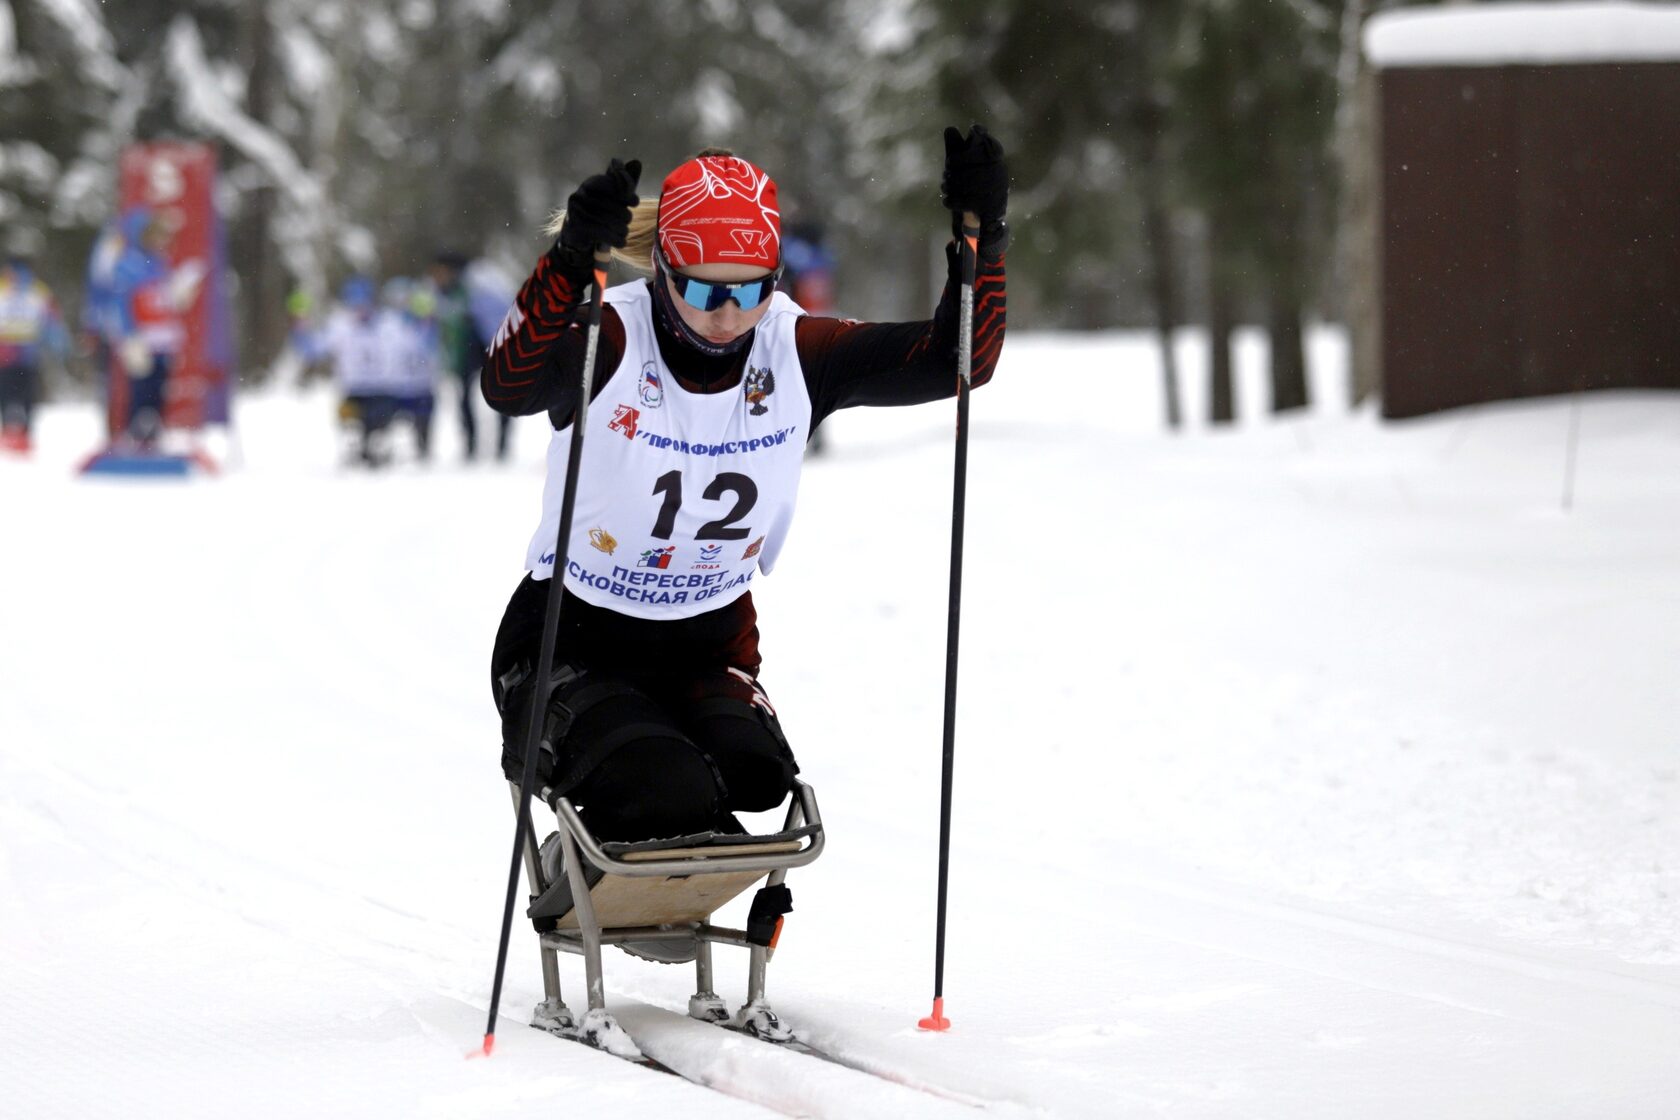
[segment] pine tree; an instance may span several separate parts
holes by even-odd
[[[1258,307],[1270,334],[1270,378],[1273,411],[1304,407],[1308,400],[1302,324],[1314,274],[1327,248],[1313,231],[1328,224],[1314,219],[1329,212],[1334,183],[1328,154],[1335,107],[1336,29],[1327,9],[1310,0],[1287,4],[1266,0],[1212,0],[1195,7],[1182,38],[1174,81],[1183,107],[1184,177],[1192,196],[1206,216],[1211,345],[1214,353],[1213,420],[1230,421],[1230,327],[1225,308]]]

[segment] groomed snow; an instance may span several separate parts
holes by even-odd
[[[1584,3],[1473,3],[1386,11],[1373,16],[1364,27],[1366,56],[1378,67],[1481,66],[1521,64],[1680,61],[1680,6],[1669,3],[1638,3],[1610,0]]]
[[[682,1021],[691,972],[608,955],[609,1002],[650,1050],[749,1102],[630,1066],[521,1026],[541,992],[533,937],[517,926],[495,1057],[464,1060],[483,1032],[511,827],[486,679],[487,651],[537,510],[541,422],[522,421],[515,464],[461,467],[444,423],[439,463],[370,477],[337,469],[327,396],[271,394],[241,403],[242,468],[186,484],[74,480],[69,468],[95,441],[90,406],[49,407],[32,462],[0,461],[4,610],[0,641],[0,1112],[25,1118],[862,1116],[1432,1118],[1669,1117],[1680,1094],[1680,729],[1680,394],[1616,393],[1584,399],[1573,509],[1560,508],[1571,401],[1537,400],[1388,425],[1340,407],[1341,339],[1316,336],[1319,410],[1280,422],[1262,418],[1255,340],[1240,352],[1246,422],[1233,432],[1161,432],[1152,348],[1136,335],[1016,335],[974,409],[947,1000],[951,1033],[918,1033],[930,992],[952,406],[842,414],[804,482],[800,518],[776,574],[758,589],[768,684],[830,824],[828,853],[790,879],[796,905],[769,976],[772,1002],[815,1042],[888,1074],[879,1081]],[[719,949],[719,992],[740,1000],[745,954]],[[581,965],[562,959],[569,999],[582,1007]]]

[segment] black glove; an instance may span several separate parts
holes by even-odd
[[[1008,174],[1001,143],[980,125],[975,123],[966,137],[955,127],[947,127],[944,132],[946,156],[941,183],[942,202],[953,214],[954,226],[959,226],[963,211],[974,211],[983,226],[999,224],[1007,212]]]
[[[605,172],[587,177],[568,198],[565,221],[557,238],[562,249],[591,256],[598,246],[623,247],[626,243],[633,209],[639,201],[636,190],[641,170],[640,160],[632,160],[626,163],[614,158]]]

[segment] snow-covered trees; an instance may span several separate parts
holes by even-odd
[[[841,312],[893,317],[928,300],[940,273],[939,134],[943,125],[986,121],[1008,146],[1015,180],[1012,302],[1018,322],[1073,326],[1156,322],[1164,344],[1183,317],[1270,322],[1281,358],[1278,405],[1301,399],[1291,331],[1328,288],[1337,172],[1329,144],[1357,53],[1357,23],[1383,0],[1099,0],[1077,4],[1016,0],[249,0],[0,0],[0,223],[28,225],[49,235],[46,272],[72,305],[89,241],[114,204],[116,153],[132,140],[201,137],[219,146],[246,370],[260,369],[282,342],[286,291],[324,292],[349,269],[413,273],[440,247],[487,254],[520,271],[538,248],[536,229],[578,180],[615,155],[641,157],[651,179],[704,145],[729,145],[775,171],[789,218],[820,218],[839,251]]]
[[[184,0],[0,0],[0,219],[50,233],[49,271],[71,292],[93,232],[114,208],[116,154],[130,141],[170,137],[208,138],[220,148],[224,185],[219,201],[230,231],[248,369],[270,357],[281,339],[284,292],[295,285],[318,293],[345,270],[413,271],[441,247],[502,255],[521,268],[536,248],[535,231],[576,181],[614,154],[640,155],[652,170],[672,165],[705,143],[732,145],[775,169],[792,206],[853,215],[849,130],[859,108],[850,102],[851,8],[817,1],[626,0],[607,6],[570,0]]]

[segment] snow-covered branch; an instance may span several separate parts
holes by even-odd
[[[324,268],[315,249],[328,218],[326,201],[318,180],[306,169],[286,141],[273,130],[254,119],[230,98],[213,71],[195,21],[183,14],[172,22],[165,48],[166,65],[177,91],[182,118],[221,140],[259,167],[280,193],[286,217],[277,230],[281,249],[292,272],[308,285],[319,287],[324,283]]]
[[[37,8],[66,32],[85,62],[85,74],[108,90],[116,91],[123,85],[126,69],[118,58],[115,42],[94,0],[32,0]],[[8,8],[7,17],[12,15]]]

